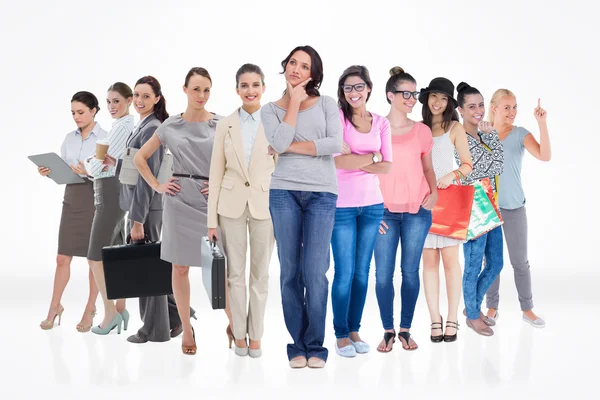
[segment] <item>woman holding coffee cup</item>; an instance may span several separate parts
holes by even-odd
[[[88,158],[85,162],[87,173],[94,178],[95,211],[90,238],[88,257],[96,282],[104,303],[105,314],[102,322],[92,328],[92,332],[102,335],[107,335],[116,326],[119,334],[123,323],[126,330],[130,315],[125,308],[125,299],[114,301],[107,298],[102,259],[102,247],[124,243],[124,217],[125,213],[120,207],[119,203],[120,183],[116,174],[116,166],[103,164],[107,155],[116,159],[122,158],[126,145],[127,138],[133,130],[134,124],[134,118],[129,113],[129,108],[132,103],[133,95],[131,88],[122,82],[118,82],[109,87],[107,97],[107,103],[111,116],[115,121],[105,141],[97,143],[95,156]]]
[[[97,97],[90,92],[82,91],[75,94],[71,100],[71,114],[78,128],[66,136],[61,147],[61,158],[70,165],[72,170],[84,178],[86,183],[80,184],[66,184],[59,231],[58,250],[52,298],[47,318],[40,323],[40,327],[45,330],[52,329],[57,315],[59,326],[64,309],[61,304],[61,298],[70,277],[70,266],[73,256],[86,257],[87,253],[92,222],[94,215],[94,197],[93,184],[86,176],[83,160],[94,153],[97,140],[105,138],[107,134],[94,119],[99,109]],[[82,319],[76,329],[81,332],[88,332],[92,325],[98,291],[91,269],[89,275],[89,296]],[[48,176],[51,171],[44,167],[38,167],[41,176]]]

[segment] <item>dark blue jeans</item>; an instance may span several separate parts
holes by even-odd
[[[401,320],[400,327],[407,329],[411,327],[414,311],[420,288],[419,268],[425,240],[432,222],[432,212],[421,207],[416,214],[404,213],[395,213],[385,210],[383,220],[390,227],[385,234],[378,234],[374,251],[376,267],[376,293],[382,322],[384,330],[390,330],[394,328],[393,313],[394,292],[393,281],[398,245],[399,241],[401,248],[401,258],[400,265],[402,277],[401,292]]]
[[[269,202],[281,271],[280,281],[282,302],[285,324],[294,342],[287,346],[288,360],[298,356],[316,357],[327,361],[328,351],[323,345],[324,341],[328,291],[328,280],[326,275],[330,262],[330,245],[336,210],[337,195],[326,192],[316,192],[294,191],[270,189]]]
[[[503,238],[502,227],[498,227],[475,239],[469,241],[463,244],[464,256],[463,291],[464,300],[467,316],[471,320],[479,318],[481,306],[485,294],[499,274],[503,267]],[[485,254],[485,265],[482,270],[484,256]]]
[[[332,297],[333,321],[336,338],[348,338],[350,332],[358,332],[367,294],[369,271],[379,227],[383,216],[383,203],[374,205],[362,207],[351,207],[337,208],[335,216],[335,223],[331,240],[335,272],[332,287]]]

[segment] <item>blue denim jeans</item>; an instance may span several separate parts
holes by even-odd
[[[269,202],[281,271],[280,280],[282,303],[285,323],[294,343],[287,345],[288,360],[298,356],[316,357],[327,361],[328,351],[323,345],[324,341],[328,293],[328,280],[326,275],[330,262],[330,242],[335,219],[337,195],[326,192],[317,192],[295,191],[270,189]]]
[[[393,281],[398,245],[399,241],[401,248],[401,258],[400,265],[402,277],[401,292],[401,320],[400,327],[407,329],[411,327],[414,311],[420,288],[419,268],[425,240],[432,222],[432,212],[421,207],[416,214],[406,213],[395,213],[385,210],[383,220],[390,227],[385,234],[378,234],[374,250],[376,269],[376,294],[379,306],[382,323],[385,330],[394,329],[393,312],[394,293]]]
[[[348,338],[350,332],[358,332],[359,330],[367,292],[369,271],[379,227],[383,216],[384,207],[383,203],[364,207],[351,207],[337,208],[335,216],[335,223],[331,240],[334,262],[334,278],[332,286],[332,297],[333,321],[336,338]]]
[[[499,274],[503,267],[503,238],[502,227],[498,227],[477,238],[469,241],[463,244],[464,256],[463,291],[464,300],[467,316],[471,320],[479,318],[481,306],[485,294]],[[485,264],[482,271],[484,256],[485,254]]]

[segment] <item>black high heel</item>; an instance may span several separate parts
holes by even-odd
[[[387,350],[382,350],[384,351],[378,349],[379,352],[384,352],[382,353],[388,352],[392,350],[387,351],[388,346],[389,348],[389,343],[391,339],[393,344],[395,341],[396,334],[395,330],[392,332],[384,332],[384,334],[383,338],[386,345],[386,349]]]
[[[440,315],[441,322],[432,322],[431,325],[431,330],[438,330],[442,331],[442,333],[443,334],[434,336],[432,335],[430,336],[431,342],[438,343],[443,341],[444,339],[443,331],[442,329],[443,323],[443,319]],[[434,325],[439,325],[439,327],[434,327]]]
[[[444,342],[453,342],[457,340],[457,333],[459,332],[456,332],[454,335],[445,335],[444,333],[443,338]],[[458,329],[459,324],[456,322],[451,321],[447,321],[446,326],[447,327],[454,328],[458,331],[459,328]]]

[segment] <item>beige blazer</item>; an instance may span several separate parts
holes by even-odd
[[[262,123],[259,126],[250,161],[249,168],[246,168],[245,158],[239,113],[239,108],[229,116],[220,120],[217,124],[209,177],[208,216],[208,228],[214,228],[218,227],[218,215],[233,218],[240,217],[248,204],[251,215],[256,219],[269,219],[269,191],[271,176],[275,168],[276,158],[268,153],[268,143],[265,136]]]

